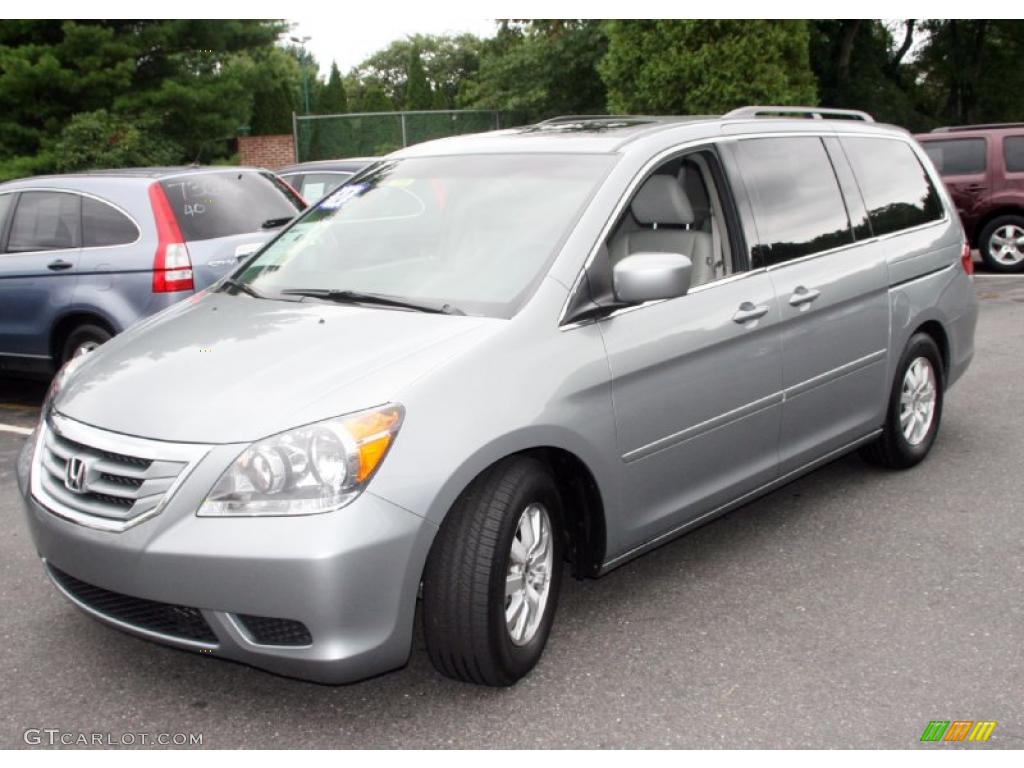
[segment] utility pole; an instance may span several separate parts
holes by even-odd
[[[311,40],[311,36],[304,36],[300,38],[295,36],[289,36],[290,41],[301,47],[301,55],[300,60],[302,67],[302,81],[304,108],[304,114],[309,115],[311,110],[310,105],[309,72],[309,58],[305,46],[308,41]]]

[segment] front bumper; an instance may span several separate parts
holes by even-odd
[[[58,584],[60,591],[96,618],[131,633],[177,647],[242,662],[280,674],[325,683],[353,682],[404,665],[410,652],[417,592],[421,574],[436,528],[426,520],[367,491],[341,511],[303,517],[209,518],[194,515],[201,501],[238,449],[214,450],[195,468],[158,515],[122,532],[96,530],[52,514],[32,497],[29,484],[31,438],[18,463],[19,485],[32,538],[52,577],[52,567],[92,586],[136,598],[198,609],[216,637],[215,643],[175,637],[121,621],[77,600]],[[238,618],[241,614],[303,622],[313,641],[302,647],[258,645],[244,629]]]

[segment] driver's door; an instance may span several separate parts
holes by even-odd
[[[748,271],[738,209],[713,149],[699,149],[716,232],[710,262],[735,261],[724,272],[705,270],[704,280],[681,297],[622,310],[599,322],[607,351],[623,481],[627,547],[635,547],[710,513],[776,478],[782,403],[780,312],[771,278],[762,270]],[[635,221],[644,222],[646,213],[636,205],[654,175],[662,175],[659,187],[677,197],[679,191],[664,184],[664,173],[676,174],[679,157],[647,178],[628,208]],[[684,192],[683,214],[695,209],[692,192]],[[728,242],[735,260],[724,259],[722,240]],[[698,152],[682,155],[683,165]],[[656,209],[647,195],[644,207]]]

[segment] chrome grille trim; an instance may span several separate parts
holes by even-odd
[[[31,492],[34,499],[51,513],[84,526],[119,533],[160,513],[180,485],[209,450],[207,445],[163,442],[118,434],[87,425],[55,413],[40,424],[32,461]],[[65,485],[67,462],[73,457],[85,458],[89,465],[82,492],[74,492]]]

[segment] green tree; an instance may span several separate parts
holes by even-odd
[[[259,69],[253,55],[270,50],[286,25],[276,21],[145,20],[29,21],[0,22],[0,139],[0,160],[6,167],[44,171],[52,160],[44,146],[54,142],[74,115],[102,110],[127,122],[143,120],[153,131],[181,148],[181,159],[211,159],[229,154],[228,140],[249,120]]]
[[[608,51],[598,68],[608,89],[609,110],[613,112],[687,114],[718,113],[746,104],[816,104],[816,85],[809,63],[809,30],[805,20],[669,20],[635,21],[607,21]]]
[[[327,159],[343,157],[351,153],[351,141],[350,120],[341,118],[319,118],[306,124],[306,128],[312,133],[309,152],[300,155],[305,159]],[[345,86],[336,63],[332,63],[330,74],[326,83],[318,89],[316,112],[321,115],[337,115],[349,112],[348,101]]]
[[[360,111],[367,112],[377,112],[394,111],[395,105],[386,95],[383,88],[379,82],[371,81],[363,90],[361,94],[361,102]]]
[[[922,112],[915,65],[908,57],[918,27],[916,20],[902,20],[891,27],[879,20],[817,20],[811,23],[811,65],[817,79],[822,106],[863,109],[881,121],[899,124],[914,130],[922,130],[932,125],[931,119]]]
[[[299,88],[302,75],[299,63],[293,55],[281,48],[273,48],[254,62],[253,72],[251,77],[253,105],[249,126],[251,135],[272,135],[292,132],[292,114],[300,110]]]
[[[317,113],[322,114],[341,114],[348,111],[348,101],[345,86],[336,63],[332,62],[329,78],[321,89],[317,102]]]
[[[924,108],[938,124],[1020,121],[1024,115],[1017,95],[1024,86],[1024,71],[1019,64],[1024,53],[1024,22],[1016,20],[956,19],[934,19],[921,23],[927,38],[922,43],[917,64]]]
[[[369,57],[351,71],[347,79],[359,88],[365,88],[375,82],[393,105],[392,109],[397,109],[406,104],[405,88],[408,81],[412,49],[418,51],[427,80],[434,90],[441,90],[446,108],[455,108],[458,95],[464,81],[476,72],[480,64],[481,41],[471,34],[449,35],[417,35],[393,42]]]
[[[168,140],[150,123],[117,117],[102,109],[75,115],[52,144],[51,149],[55,170],[62,172],[107,168],[173,164],[179,160],[182,149]]]
[[[464,84],[460,100],[464,106],[512,111],[529,121],[559,114],[603,113],[606,108],[606,91],[597,67],[607,48],[607,39],[602,23],[592,20],[507,21],[501,22],[497,35],[483,44],[478,73]]]
[[[430,110],[432,102],[430,82],[428,82],[418,48],[414,46],[410,49],[404,96],[405,110]]]

